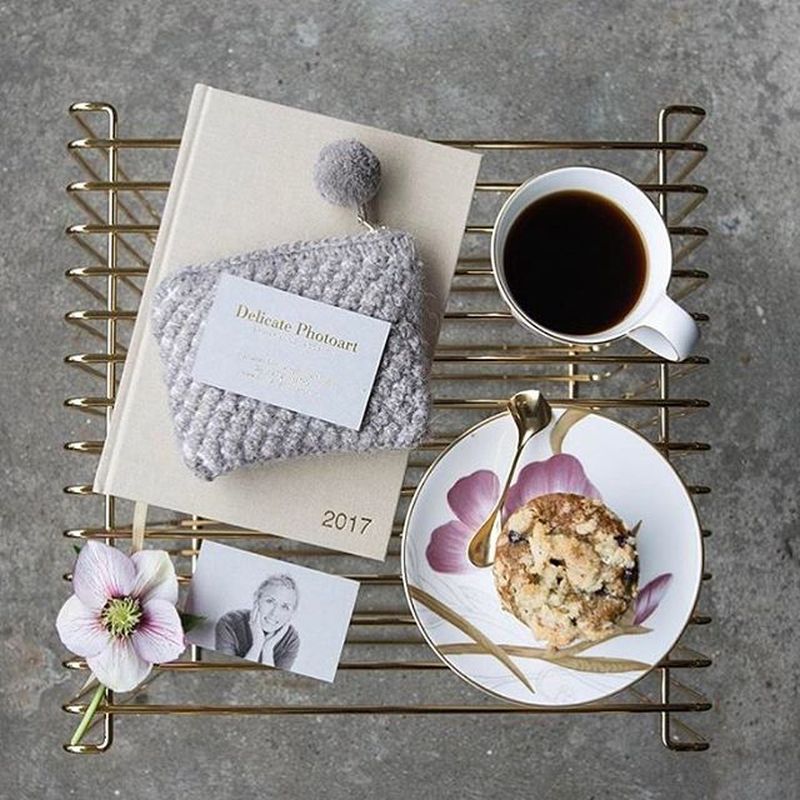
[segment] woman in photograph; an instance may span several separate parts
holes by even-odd
[[[298,653],[300,642],[297,630],[289,623],[296,610],[299,600],[299,593],[294,579],[285,574],[277,574],[269,577],[260,584],[254,595],[252,608],[230,611],[220,618],[215,627],[216,650],[253,661],[283,669],[290,669]]]

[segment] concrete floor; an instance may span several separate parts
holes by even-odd
[[[800,576],[796,454],[800,448],[797,406],[798,210],[798,141],[800,137],[800,9],[795,2],[545,3],[360,2],[284,3],[40,2],[0,4],[1,145],[2,413],[0,420],[3,484],[0,589],[2,596],[0,730],[2,798],[26,798],[353,797],[788,798],[800,795],[798,691]],[[713,410],[697,416],[697,433],[715,447],[698,461],[698,479],[713,483],[716,492],[702,506],[704,520],[714,531],[708,566],[715,576],[706,603],[716,622],[702,633],[702,646],[716,661],[699,679],[716,704],[697,724],[714,742],[707,754],[670,754],[657,743],[654,721],[637,718],[463,718],[123,719],[114,748],[102,758],[77,759],[60,751],[72,721],[59,710],[75,680],[60,667],[64,653],[53,632],[54,617],[67,592],[60,577],[70,557],[59,531],[85,517],[84,501],[61,494],[77,463],[60,449],[73,418],[60,405],[74,390],[75,375],[60,362],[80,338],[61,322],[76,297],[61,275],[78,260],[62,229],[75,218],[62,189],[76,174],[63,145],[75,133],[65,111],[73,100],[107,99],[121,110],[128,134],[179,136],[191,85],[198,81],[422,136],[625,137],[649,135],[659,104],[690,101],[711,112],[702,136],[712,149],[699,176],[712,192],[696,219],[714,230],[699,264],[713,276],[697,303],[713,315],[702,346],[714,363],[691,387],[713,401]]]

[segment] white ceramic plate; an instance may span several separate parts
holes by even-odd
[[[425,474],[412,501],[405,523],[401,558],[404,584],[409,605],[423,634],[436,653],[462,678],[495,696],[527,705],[560,707],[587,703],[620,691],[645,675],[671,650],[687,624],[695,604],[702,575],[702,542],[698,519],[690,497],[674,469],[645,438],[625,426],[598,414],[554,408],[552,424],[529,443],[521,457],[507,506],[509,512],[532,497],[558,491],[586,494],[596,489],[605,504],[631,527],[638,521],[639,587],[635,620],[626,633],[565,653],[571,657],[553,660],[529,628],[501,608],[491,570],[472,567],[465,554],[470,537],[494,505],[516,446],[516,428],[508,412],[492,417],[465,432],[442,453]]]

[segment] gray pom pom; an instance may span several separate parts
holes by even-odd
[[[377,192],[381,181],[381,172],[380,163],[376,155],[362,143],[354,139],[335,141],[323,147],[314,168],[314,181],[317,189],[325,200],[336,205],[360,208],[370,201]]]

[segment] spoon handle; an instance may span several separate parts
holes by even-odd
[[[490,566],[494,561],[497,542],[502,526],[502,511],[520,456],[527,443],[537,434],[547,428],[551,420],[551,408],[539,391],[533,389],[515,393],[507,403],[507,407],[517,428],[518,438],[516,451],[507,475],[505,483],[498,500],[491,512],[472,537],[468,545],[467,552],[470,562],[475,566],[481,568]]]
[[[528,431],[522,431],[519,435],[515,454],[512,461],[503,487],[497,502],[483,523],[474,535],[469,544],[468,553],[471,562],[477,566],[487,566],[493,562],[497,536],[499,532],[503,506],[520,457],[531,435]]]
[[[495,523],[502,519],[502,510],[519,460],[525,447],[532,436],[529,432],[524,432],[519,437],[516,451],[510,466],[506,479],[505,484],[502,490],[498,501],[493,512],[493,521],[492,530],[494,530]],[[493,555],[494,547],[490,547]]]

